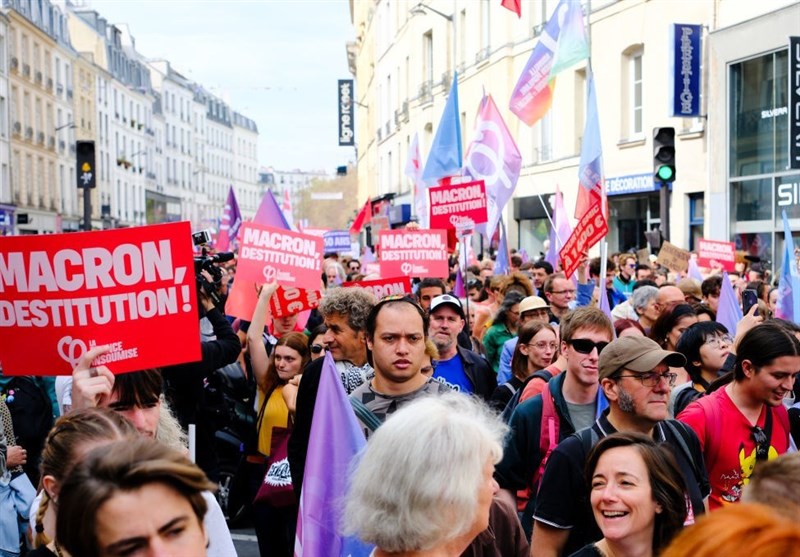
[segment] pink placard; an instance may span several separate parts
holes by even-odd
[[[448,276],[449,271],[448,266],[447,233],[443,230],[397,230],[387,231],[380,231],[380,258],[381,272],[382,276],[434,277],[443,278]]]
[[[726,272],[731,272],[735,271],[736,256],[734,243],[730,242],[702,239],[698,239],[697,251],[698,253],[697,261],[700,266],[709,268],[713,268],[720,264]]]
[[[487,202],[485,184],[483,180],[468,182],[429,189],[430,207],[430,225],[432,229],[458,228],[464,221],[472,223],[472,228],[478,224],[486,223],[488,219],[487,214]]]

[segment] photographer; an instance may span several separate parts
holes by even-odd
[[[218,291],[207,292],[208,284],[217,289],[219,283],[208,281],[211,277],[203,275],[207,282],[198,287],[198,302],[201,318],[201,329],[204,321],[212,327],[214,339],[201,342],[201,360],[194,362],[163,368],[163,376],[166,383],[166,395],[181,425],[185,429],[192,423],[196,424],[197,447],[196,452],[197,463],[214,482],[218,480],[217,459],[214,448],[214,432],[216,428],[214,421],[208,412],[202,410],[208,407],[203,384],[214,371],[236,361],[241,351],[240,340],[223,314],[215,305],[212,298],[220,296]]]

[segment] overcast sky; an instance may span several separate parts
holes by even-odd
[[[259,164],[282,170],[323,170],[332,174],[336,167],[354,160],[354,149],[337,145],[336,79],[351,78],[347,66],[345,43],[354,37],[347,0],[92,0],[87,3],[110,22],[128,24],[139,52],[147,58],[164,58],[189,79],[197,81],[228,102],[232,108],[255,121],[259,130]]]

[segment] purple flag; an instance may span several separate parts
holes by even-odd
[[[342,510],[342,502],[347,492],[351,461],[367,443],[349,401],[330,353],[326,353],[321,373],[309,438],[308,449],[299,509],[294,553],[295,557],[339,556],[366,557],[370,554],[371,548],[356,538],[346,537],[339,533]]]
[[[242,222],[242,216],[237,203],[233,186],[231,186],[228,195],[226,203],[223,210],[223,215],[220,223],[218,237],[215,245],[216,251],[228,251],[233,245]]]
[[[288,230],[292,229],[275,198],[271,190],[266,190],[256,213],[253,219],[255,223]]]
[[[796,322],[800,320],[800,278],[797,271],[794,253],[794,244],[786,212],[782,209],[782,217],[784,229],[784,247],[782,261],[782,267],[779,281],[776,317]]]
[[[362,263],[364,264],[375,263],[377,260],[374,254],[369,246],[366,246],[364,253],[362,257]]]
[[[467,151],[464,163],[464,172],[475,180],[484,180],[486,186],[488,221],[485,225],[475,227],[484,234],[487,239],[492,239],[506,205],[512,196],[518,180],[522,163],[521,155],[506,125],[491,96],[486,96],[482,99],[473,135],[473,139]]]
[[[457,270],[455,283],[453,293],[456,297],[461,298],[465,298],[467,294],[466,291],[463,276],[460,267]]]
[[[727,272],[723,272],[722,282],[717,313],[717,321],[725,326],[731,335],[735,334],[737,325],[743,316],[742,311],[729,278]]]
[[[599,308],[609,319],[613,324],[615,320],[612,316],[608,296],[608,292],[605,286],[605,280],[601,278],[598,278],[599,285],[597,286],[598,290],[598,302]],[[615,340],[617,338],[615,330],[612,327],[612,335]]]
[[[703,279],[704,280],[702,275],[697,264],[695,257],[690,257],[688,267],[688,274],[689,278],[692,278],[698,280],[702,283]]]

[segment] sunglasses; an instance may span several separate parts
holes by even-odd
[[[572,339],[564,341],[573,347],[576,352],[583,354],[590,354],[596,347],[598,355],[602,352],[605,347],[610,343],[602,341],[596,343],[587,339]]]
[[[764,461],[768,460],[769,450],[769,441],[765,432],[760,426],[754,426],[752,429],[752,435],[756,445],[756,461]]]
[[[310,349],[313,354],[317,354],[321,353],[324,349],[325,348],[323,345],[317,344],[312,344],[310,348]]]

